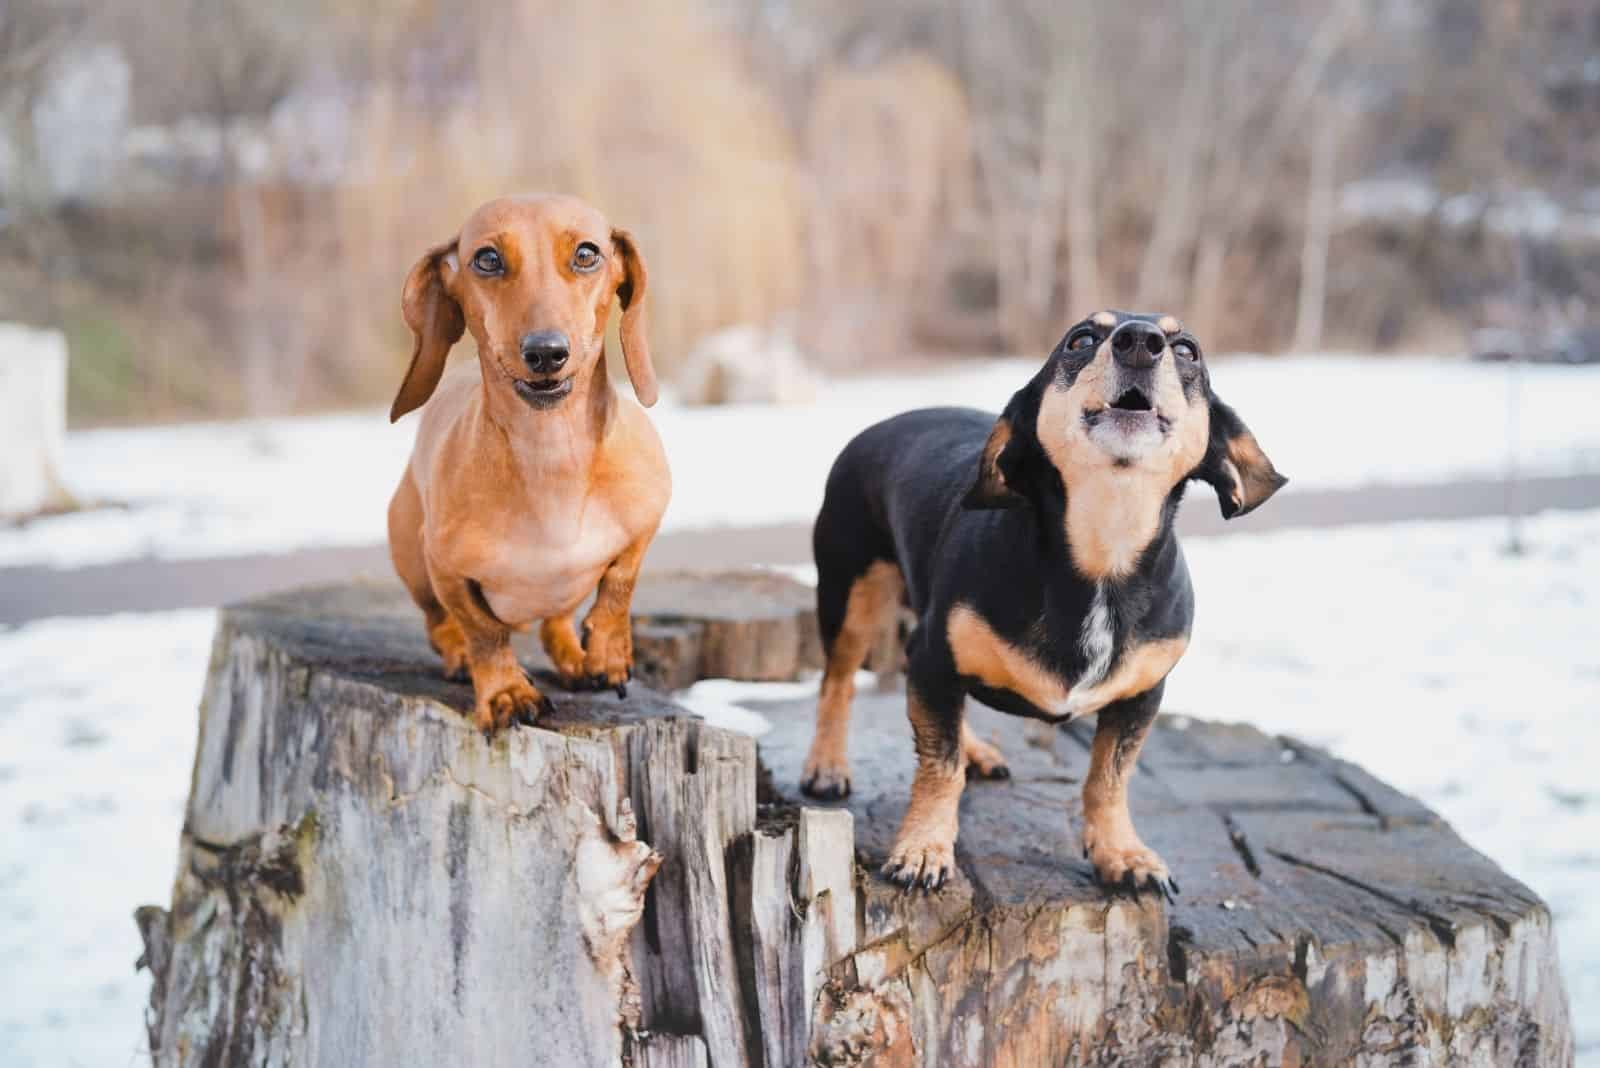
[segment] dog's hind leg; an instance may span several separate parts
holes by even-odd
[[[564,616],[543,620],[539,633],[542,646],[554,665],[562,685],[569,690],[586,689],[587,677],[584,671],[584,649],[578,633],[573,614],[569,613]]]
[[[848,759],[848,729],[855,674],[896,615],[903,589],[903,578],[896,564],[880,559],[846,582],[819,570],[818,615],[826,666],[819,693],[816,732],[802,773],[801,792],[824,801],[847,797],[851,787]]]
[[[1001,780],[1010,778],[1011,773],[1003,754],[996,746],[982,739],[963,721],[961,729],[961,744],[967,760],[967,773],[978,778]]]
[[[423,550],[421,499],[408,467],[390,503],[388,514],[388,533],[391,559],[398,575],[423,613],[429,642],[444,662],[444,672],[447,678],[464,682],[468,680],[466,636],[458,622],[446,612],[433,590]]]

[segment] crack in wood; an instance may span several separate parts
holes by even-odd
[[[1182,925],[1173,925],[1169,930],[1167,944],[1169,979],[1180,986],[1187,986],[1187,981],[1189,948],[1193,943],[1194,935],[1191,929]]]
[[[1454,949],[1457,931],[1455,922],[1425,907],[1419,900],[1403,898],[1342,872],[1292,855],[1278,850],[1269,849],[1268,854],[1283,862],[1333,879],[1366,893],[1395,907],[1411,913],[1424,920],[1445,947]]]
[[[1222,818],[1231,846],[1240,857],[1248,872],[1258,880],[1262,874],[1259,863],[1245,833],[1230,813],[1224,811]]]

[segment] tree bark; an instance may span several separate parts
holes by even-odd
[[[1404,1060],[1570,1065],[1573,1049],[1548,912],[1531,893],[1471,850],[1426,808],[1318,751],[1245,728],[1166,720],[1152,732],[1131,791],[1141,830],[1173,867],[1186,891],[1176,906],[1098,888],[1073,844],[1088,731],[1024,732],[1022,721],[973,707],[974,726],[1006,748],[1014,779],[970,786],[963,801],[958,878],[939,894],[908,896],[878,880],[914,767],[901,695],[860,695],[852,738],[856,793],[840,807],[801,806],[795,789],[814,711],[809,700],[756,705],[773,723],[760,745],[701,723],[655,693],[556,695],[556,712],[487,742],[468,725],[469,687],[443,681],[413,608],[397,588],[355,585],[298,592],[223,612],[202,705],[196,762],[172,904],[137,912],[154,981],[148,1025],[156,1065],[626,1064],[662,1068],[827,1065],[1394,1063]],[[699,586],[724,590],[730,620],[739,578]]]

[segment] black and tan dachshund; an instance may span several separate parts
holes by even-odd
[[[939,888],[953,870],[958,806],[967,773],[1001,779],[1009,774],[1002,754],[963,725],[967,695],[1007,712],[1059,722],[1099,713],[1084,794],[1083,847],[1102,883],[1177,891],[1165,863],[1136,835],[1126,802],[1126,784],[1162,697],[1164,680],[1187,647],[1193,615],[1192,583],[1172,527],[1186,483],[1197,478],[1215,487],[1224,517],[1243,516],[1285,484],[1242,420],[1214,394],[1199,344],[1174,317],[1104,311],[1075,325],[999,417],[959,407],[912,411],[870,427],[845,447],[832,468],[814,534],[819,622],[827,658],[815,734],[801,784],[808,796],[837,800],[851,790],[846,744],[854,675],[891,613],[907,602],[917,621],[907,643],[908,710],[918,762],[907,810],[883,874],[904,887]]]

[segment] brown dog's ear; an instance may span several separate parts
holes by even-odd
[[[645,263],[632,236],[626,231],[614,228],[611,238],[623,265],[624,275],[615,292],[623,309],[619,333],[625,363],[636,397],[644,407],[654,406],[658,396],[658,388],[646,334],[647,327],[645,309],[647,274]]]
[[[459,305],[446,289],[446,275],[455,273],[457,240],[453,239],[427,251],[411,269],[403,286],[402,307],[404,319],[415,337],[412,361],[391,408],[391,423],[419,407],[430,397],[441,378],[449,350],[464,334],[465,322]]]
[[[1190,477],[1206,481],[1215,488],[1224,520],[1245,515],[1267,500],[1289,480],[1277,472],[1249,429],[1231,407],[1212,394],[1210,401],[1210,435],[1206,454]]]

